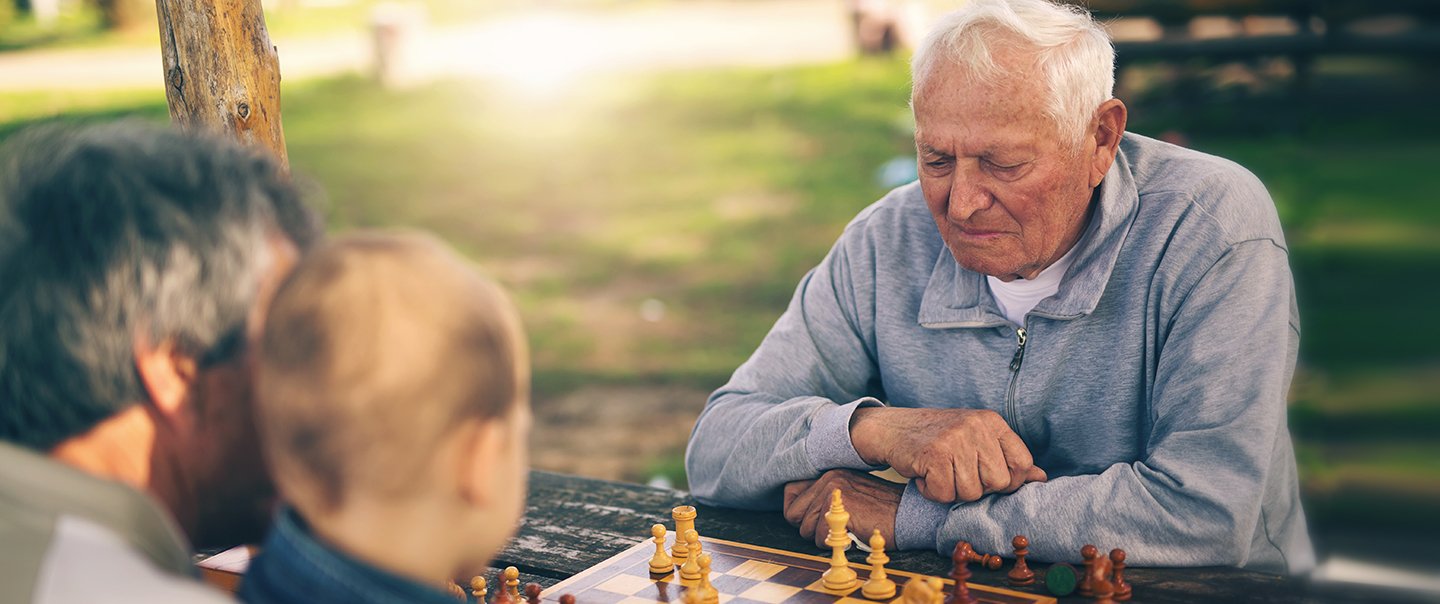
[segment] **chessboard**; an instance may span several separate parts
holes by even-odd
[[[878,604],[859,595],[859,587],[839,592],[826,589],[821,584],[821,576],[831,565],[827,558],[777,550],[746,544],[701,537],[703,551],[711,556],[711,582],[718,591],[720,604]],[[642,542],[544,591],[541,600],[557,602],[562,594],[574,595],[577,602],[585,604],[629,604],[680,603],[682,593],[691,587],[689,580],[682,582],[676,571],[664,576],[651,575],[648,564],[656,546],[651,541]],[[967,583],[970,593],[982,604],[1056,604],[1056,598],[989,586]],[[886,573],[897,583],[903,584],[919,575],[887,568]],[[867,578],[870,567],[852,562],[861,582]],[[940,579],[948,586],[954,583],[948,579]]]

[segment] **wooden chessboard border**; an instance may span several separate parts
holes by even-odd
[[[655,547],[654,541],[644,540],[605,560],[544,590],[541,595],[542,600],[557,601],[560,595],[574,592],[573,586],[583,583],[594,576],[607,571],[615,571],[615,575],[624,573],[629,557],[643,557],[641,561],[648,560]],[[790,560],[801,560],[818,563],[821,570],[828,568],[830,563],[829,558],[701,536],[703,544],[722,546],[717,548],[707,547],[701,548],[708,553],[726,553],[743,557],[755,552],[767,554],[774,557],[751,557],[758,560],[794,567]],[[1012,590],[973,583],[968,583],[968,588],[973,592],[986,592],[1001,596],[1024,599],[1035,604],[1057,604],[1057,600],[1047,595]],[[886,567],[886,573],[892,577],[903,577],[907,580],[927,576]],[[855,569],[871,570],[872,566],[851,561],[850,566]],[[947,586],[953,586],[954,581],[945,577],[937,577]],[[899,598],[897,590],[897,597],[884,601],[877,601],[877,604],[885,604]],[[667,535],[667,549],[674,541]],[[903,585],[903,581],[896,580],[897,584]],[[732,553],[725,550],[737,550]]]

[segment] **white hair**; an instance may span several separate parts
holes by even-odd
[[[991,83],[1008,76],[996,64],[993,52],[999,47],[1017,48],[1034,53],[1034,65],[1041,71],[1048,96],[1046,116],[1053,121],[1060,136],[1072,144],[1080,144],[1097,108],[1113,95],[1115,53],[1109,36],[1085,9],[1043,0],[971,0],[960,9],[943,16],[923,40],[912,59],[912,94],[937,60],[945,59],[963,67],[981,83]]]

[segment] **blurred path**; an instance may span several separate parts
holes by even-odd
[[[646,71],[707,66],[766,66],[834,61],[852,54],[843,3],[838,0],[701,1],[697,2],[663,3],[601,11],[550,9],[509,14],[482,21],[456,25],[435,25],[416,38],[405,61],[419,77],[478,76],[547,77],[570,72]],[[162,70],[159,48],[113,48],[20,51],[0,54],[0,91],[45,90],[84,90],[162,86]],[[322,38],[276,40],[283,78],[288,81],[368,69],[372,51],[369,31]]]

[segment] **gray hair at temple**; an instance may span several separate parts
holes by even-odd
[[[202,367],[228,361],[244,350],[248,316],[270,258],[268,237],[285,236],[302,251],[320,237],[320,222],[275,160],[233,143],[137,122],[82,126],[41,126],[19,133],[0,148],[0,332],[0,439],[44,451],[149,397],[136,373],[135,336],[145,333],[155,343],[171,338]]]
[[[993,82],[1013,74],[1003,73],[994,60],[994,50],[1004,47],[1025,49],[1035,53],[1035,64],[1042,73],[1049,97],[1047,115],[1055,124],[1059,135],[1073,146],[1080,143],[1096,109],[1113,96],[1115,52],[1108,34],[1084,8],[1041,0],[971,0],[961,8],[942,17],[925,37],[912,58],[912,80],[916,89],[937,60],[947,60],[962,66],[980,82]]]

